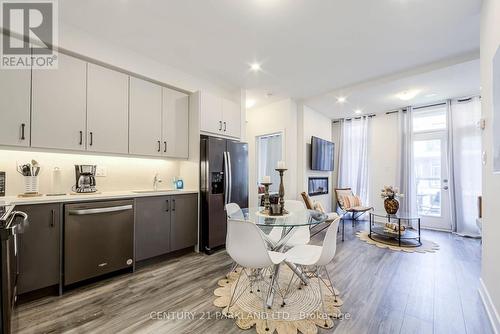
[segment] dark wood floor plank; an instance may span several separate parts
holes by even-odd
[[[333,262],[328,265],[328,270],[344,301],[343,312],[349,313],[350,319],[337,321],[333,329],[318,331],[322,333],[475,333],[492,333],[488,320],[477,291],[480,268],[480,243],[476,240],[463,238],[446,233],[423,231],[423,237],[440,243],[441,249],[434,254],[410,254],[382,249],[366,244],[355,237],[355,230],[365,228],[365,222],[353,228],[346,222],[346,241],[342,243],[339,238],[337,254]],[[63,297],[49,297],[22,305],[16,311],[15,320],[18,333],[204,333],[250,333],[238,329],[232,320],[221,320],[214,317],[221,311],[213,305],[213,293],[218,281],[230,269],[231,259],[222,251],[210,256],[194,253],[140,269],[136,273],[118,276],[68,292]],[[150,312],[185,312],[197,312],[194,320],[151,319]],[[314,238],[313,243],[321,244],[324,232]],[[201,319],[201,315],[211,315],[212,319]]]

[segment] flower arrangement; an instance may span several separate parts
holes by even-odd
[[[383,190],[382,188],[381,191],[381,197],[384,199],[389,199],[400,198],[404,197],[404,194],[400,193],[398,188],[397,187],[389,186],[384,186]]]
[[[391,186],[384,186],[384,187],[381,191],[381,196],[384,200],[384,207],[387,213],[391,215],[396,214],[399,209],[399,203],[396,197],[400,198],[404,196],[404,195],[400,193],[398,188]]]

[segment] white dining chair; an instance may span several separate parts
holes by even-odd
[[[254,284],[259,284],[265,281],[266,275],[263,274],[266,270],[279,264],[285,259],[285,254],[278,252],[268,250],[265,242],[258,226],[252,222],[229,219],[227,224],[226,249],[231,258],[243,269],[240,272],[227,309],[227,313],[230,314],[230,308],[249,287],[252,294]],[[237,291],[240,280],[242,273],[248,277],[249,283],[242,291]],[[263,307],[264,313],[266,308],[266,294],[264,289],[258,289],[257,292],[262,292]],[[273,289],[279,292],[279,287],[277,290],[271,283],[267,289]],[[271,278],[271,282],[276,281]],[[237,292],[239,294],[235,297]]]
[[[328,228],[322,246],[312,245],[297,245],[286,252],[286,261],[297,265],[302,271],[302,272],[311,277],[317,277],[320,291],[323,311],[326,315],[323,297],[321,283],[323,283],[332,293],[334,297],[334,301],[337,302],[337,295],[333,286],[333,283],[327,270],[326,265],[332,261],[336,253],[337,241],[337,233],[340,220],[340,217],[335,219]],[[330,285],[326,284],[321,274],[321,269],[325,273]]]
[[[227,203],[225,207],[227,217],[231,219],[243,220],[244,219],[244,215],[240,207],[237,203]]]
[[[227,219],[244,220],[244,215],[240,207],[237,203],[229,203],[225,205],[225,207]],[[233,261],[230,271],[226,274],[226,278],[228,278],[229,280],[229,276],[232,272],[236,272],[238,265],[237,263]]]
[[[292,247],[298,245],[302,245],[310,243],[310,230],[309,226],[305,225],[294,228],[290,233],[293,233],[286,242],[285,245],[287,247]],[[306,206],[302,201],[292,200],[285,200],[285,208],[291,215],[296,214],[300,214],[306,210]],[[275,228],[269,233],[268,237],[275,245],[281,240],[282,236],[282,228]]]

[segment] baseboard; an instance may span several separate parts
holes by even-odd
[[[500,318],[498,313],[493,303],[486,287],[482,279],[480,277],[479,281],[480,281],[479,289],[479,293],[488,315],[491,324],[494,332],[495,334],[499,334],[500,326]]]

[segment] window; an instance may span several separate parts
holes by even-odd
[[[442,160],[441,153],[441,147],[442,143],[441,139],[423,139],[414,141],[414,155],[415,177],[417,193],[417,206],[419,215],[434,216],[441,216],[441,164]]]
[[[438,105],[440,106],[431,107],[420,109],[415,109],[413,112],[413,133],[423,132],[434,131],[446,130],[447,124],[446,109],[446,105]]]
[[[259,184],[264,176],[270,176],[272,184],[269,189],[270,192],[278,192],[279,184],[279,175],[275,170],[278,161],[283,160],[283,153],[282,155],[283,148],[282,133],[276,133],[267,135],[259,136],[257,138],[257,164],[258,162],[257,170],[257,181]]]

